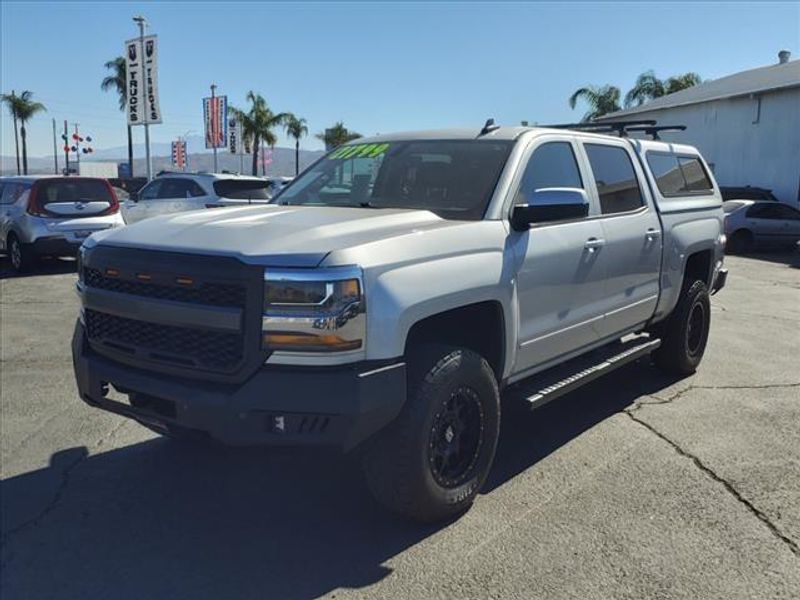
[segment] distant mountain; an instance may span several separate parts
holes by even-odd
[[[272,163],[267,166],[267,175],[282,176],[294,176],[294,148],[277,147],[272,150]],[[173,169],[170,156],[171,150],[170,144],[151,144],[153,172]],[[188,155],[188,170],[213,171],[213,154],[210,150],[199,153],[193,153]],[[127,147],[106,149],[92,154],[92,161],[115,162],[127,162]],[[29,173],[34,174],[54,173],[53,156],[49,157],[28,157]],[[218,152],[218,170],[240,171],[240,160],[238,155],[232,155],[222,148]],[[0,156],[0,174],[5,175],[16,174],[16,162],[14,156]],[[300,150],[299,159],[301,170],[319,158],[324,152]],[[146,174],[145,158],[134,158],[134,175],[139,176]],[[243,158],[243,173],[250,174],[252,169],[252,157],[246,154]],[[64,168],[64,156],[59,154],[59,168]],[[190,137],[188,145],[190,152],[193,144]],[[203,143],[201,137],[195,147]],[[262,169],[259,165],[259,176]]]

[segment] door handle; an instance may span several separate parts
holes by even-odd
[[[661,234],[662,233],[658,230],[653,228],[649,228],[646,232],[646,238],[647,240],[652,241],[659,238]]]
[[[590,251],[590,252],[594,252],[605,244],[605,240],[600,238],[596,238],[592,237],[585,242],[584,247]]]

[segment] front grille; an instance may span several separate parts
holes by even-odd
[[[194,286],[165,285],[158,283],[144,282],[105,276],[99,269],[84,267],[83,272],[83,277],[85,284],[91,287],[119,293],[180,302],[218,306],[244,308],[246,303],[246,286],[239,284],[204,283]]]
[[[117,351],[147,360],[182,367],[211,369],[217,371],[229,370],[238,366],[243,359],[244,341],[241,334],[212,331],[158,324],[120,317],[87,309],[85,313],[86,328],[89,339]]]

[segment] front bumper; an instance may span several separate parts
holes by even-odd
[[[387,425],[399,414],[406,397],[406,369],[402,360],[380,365],[359,364],[331,368],[263,367],[241,384],[221,384],[162,375],[120,364],[93,352],[86,338],[83,326],[79,321],[76,325],[72,346],[74,368],[80,396],[87,404],[149,424],[158,428],[173,427],[201,432],[229,445],[316,446],[334,446],[348,451]],[[128,397],[128,403],[108,398],[109,385]]]

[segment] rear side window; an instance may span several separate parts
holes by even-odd
[[[216,195],[222,198],[244,200],[269,200],[271,197],[269,191],[270,183],[265,180],[236,180],[232,179],[215,181],[213,185]]]
[[[189,179],[175,178],[167,178],[162,180],[162,182],[156,197],[159,199],[168,199],[194,197],[200,197],[206,195],[203,189],[194,181]]]
[[[648,164],[655,178],[660,192],[664,197],[692,194],[701,194],[705,195],[713,193],[713,186],[702,164],[696,156],[680,155],[671,153],[653,152],[647,152],[647,159]]]
[[[31,187],[28,183],[8,182],[4,184],[1,197],[0,195],[0,204],[14,204]]]
[[[103,201],[112,204],[114,200],[110,187],[104,180],[80,179],[72,179],[66,178],[40,181],[36,193],[36,203],[40,206],[44,206],[50,203]]]
[[[640,186],[632,162],[628,153],[624,148],[597,144],[584,144],[597,187],[602,214],[612,214],[636,210],[644,204]]]

